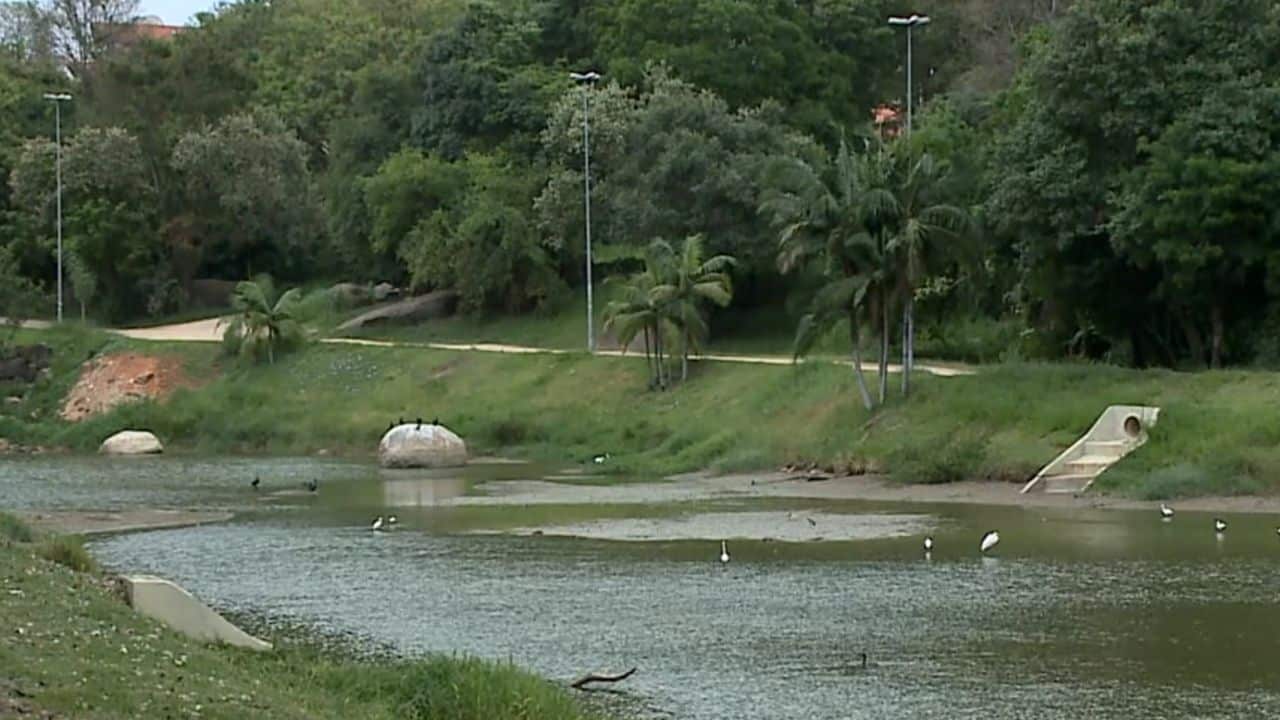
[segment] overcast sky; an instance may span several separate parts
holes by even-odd
[[[144,16],[158,15],[167,24],[175,25],[192,24],[191,18],[194,14],[201,11],[210,10],[216,4],[216,0],[142,0],[140,7],[140,14]]]

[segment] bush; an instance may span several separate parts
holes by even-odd
[[[76,536],[59,536],[48,539],[39,549],[39,554],[46,559],[69,568],[77,572],[97,572],[98,566],[96,562],[84,547],[82,539]]]
[[[934,437],[934,442],[916,442],[905,445],[891,452],[888,459],[888,467],[891,477],[896,481],[905,483],[940,484],[975,479],[986,457],[987,438],[974,434],[962,433],[946,440]]]
[[[1266,491],[1266,484],[1249,474],[1238,469],[1224,468],[1209,468],[1196,464],[1184,463],[1158,469],[1146,475],[1130,487],[1124,489],[1126,494],[1145,500],[1162,500],[1209,495],[1242,495],[1260,493]]]
[[[33,542],[34,536],[31,530],[27,525],[17,518],[7,513],[0,513],[0,538],[10,542],[25,543]]]
[[[440,657],[401,664],[344,665],[329,674],[328,681],[334,691],[357,700],[388,700],[399,708],[399,716],[411,720],[489,720],[495,718],[522,718],[528,720],[576,720],[588,717],[565,691],[512,665],[488,662],[476,659]]]

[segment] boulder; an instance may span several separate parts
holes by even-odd
[[[424,424],[420,425],[406,423],[392,428],[385,433],[379,444],[379,459],[381,466],[389,468],[421,468],[454,467],[465,465],[467,458],[466,443],[457,435],[442,425]]]
[[[373,289],[373,294],[374,300],[380,302],[393,297],[398,297],[401,293],[400,289],[388,283],[384,282],[376,285]]]
[[[355,307],[367,304],[372,301],[372,292],[368,286],[347,282],[334,284],[329,291],[331,297],[342,307]]]
[[[339,331],[348,331],[371,325],[392,322],[414,322],[447,317],[453,313],[457,305],[458,297],[456,292],[449,290],[442,290],[404,300],[368,311],[338,326]]]
[[[99,453],[111,455],[135,455],[158,454],[163,452],[163,447],[154,434],[146,431],[122,431],[106,439],[100,447]]]

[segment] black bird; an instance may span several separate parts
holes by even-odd
[[[865,670],[868,666],[868,656],[866,652],[860,653],[861,663],[861,668]]]
[[[313,478],[306,482],[306,487],[309,492],[316,492],[318,489],[318,483],[317,479]]]
[[[387,430],[387,432],[392,431],[390,430],[394,429],[395,425],[394,423],[389,423]]]
[[[432,420],[432,425],[435,426],[439,426],[440,424],[438,417]]]
[[[805,519],[807,520],[807,521],[811,527],[816,527],[816,521],[810,517]]]
[[[256,475],[251,482],[251,487],[255,490],[259,489],[260,482],[260,478]]]
[[[402,425],[405,423],[403,417],[400,417],[397,422],[397,424]]]
[[[420,417],[416,419],[416,425],[415,429],[420,429],[422,425],[422,420]]]

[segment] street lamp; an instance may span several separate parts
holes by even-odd
[[[63,319],[62,220],[62,184],[61,161],[61,103],[72,99],[72,95],[65,93],[44,93],[43,98],[54,103],[55,107],[56,180],[57,186],[56,194],[57,272],[57,320],[60,324]]]
[[[931,19],[927,16],[914,14],[909,17],[894,16],[889,18],[888,23],[893,26],[905,26],[907,31],[907,51],[906,72],[907,94],[907,116],[906,131],[909,136],[912,126],[912,108],[913,104],[912,93],[912,27],[927,25]]]
[[[592,262],[590,181],[589,128],[589,88],[602,77],[598,72],[589,71],[584,73],[574,72],[569,76],[583,86],[583,135],[584,157],[584,196],[585,218],[585,265],[587,316],[587,348],[589,353],[594,353],[596,348],[594,330]]]

